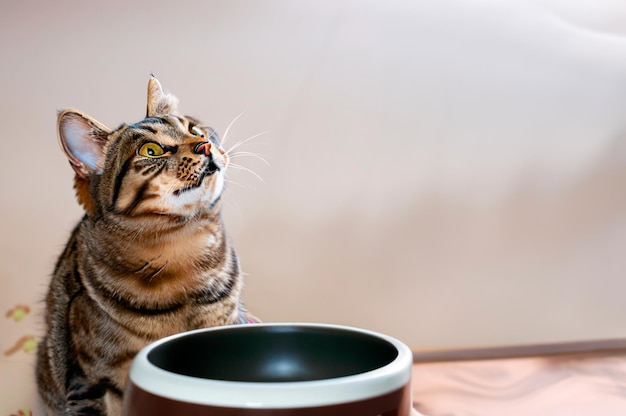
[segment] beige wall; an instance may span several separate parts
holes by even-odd
[[[229,144],[269,129],[241,149],[263,154],[270,166],[253,159],[239,161],[263,177],[263,183],[249,173],[232,170],[224,214],[248,276],[245,297],[250,308],[266,320],[322,321],[362,326],[396,335],[415,347],[497,344],[625,336],[626,256],[626,6],[613,2],[441,0],[403,1],[248,1],[189,2],[119,1],[29,5],[23,2],[2,2],[0,14],[0,139],[2,143],[0,225],[0,304],[5,310],[20,302],[38,307],[54,262],[80,212],[71,187],[72,172],[58,148],[55,135],[55,111],[68,106],[82,109],[111,127],[143,117],[146,82],[151,71],[180,98],[182,111],[201,118],[223,134],[230,121],[245,111],[229,132]],[[21,329],[4,319],[7,346]],[[33,332],[40,328],[32,317]]]

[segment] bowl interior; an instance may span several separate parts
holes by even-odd
[[[340,329],[302,326],[265,326],[244,325],[213,331],[198,332],[171,339],[156,346],[147,355],[148,361],[166,371],[187,376],[207,379],[246,382],[285,382],[321,380],[354,375],[380,368],[392,362],[399,355],[396,347],[388,341],[367,333]]]

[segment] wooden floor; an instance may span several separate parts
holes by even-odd
[[[609,416],[626,415],[626,340],[519,347],[429,352],[416,352],[413,376],[413,395],[414,407],[424,416],[468,416],[472,415],[523,416]]]

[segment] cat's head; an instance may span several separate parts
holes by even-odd
[[[109,214],[127,217],[174,221],[179,222],[208,213],[220,199],[224,185],[225,168],[228,163],[228,156],[220,147],[216,133],[193,118],[176,114],[177,98],[165,93],[156,78],[151,77],[148,86],[147,118],[131,125],[125,124],[112,131],[88,115],[73,109],[63,110],[58,117],[58,133],[60,144],[76,174],[76,188],[79,201],[90,215]]]

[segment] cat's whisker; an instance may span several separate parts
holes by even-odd
[[[221,141],[220,146],[223,147],[226,140],[228,136],[228,134],[231,128],[237,120],[244,115],[246,111],[244,110],[231,121],[227,127],[224,133]]]
[[[232,185],[235,185],[242,188],[246,188],[246,186],[239,182],[229,179],[225,179],[225,182]]]
[[[231,154],[229,156],[231,160],[240,157],[253,157],[260,160],[265,164],[270,167],[270,163],[262,156],[258,153],[252,152],[243,151],[239,151]]]
[[[258,133],[249,137],[245,139],[243,139],[236,143],[227,150],[225,151],[228,155],[229,154],[234,150],[237,148],[253,139],[268,133],[271,131],[264,131],[259,133]]]
[[[230,165],[231,168],[242,170],[247,172],[258,178],[261,182],[265,182],[264,181],[262,177],[252,170],[244,166],[238,164],[232,163]]]

